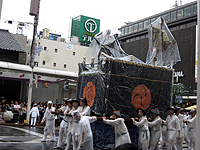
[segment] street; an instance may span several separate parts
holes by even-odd
[[[54,150],[55,145],[56,147],[57,142],[50,142],[50,138],[47,138],[47,142],[42,143],[42,142],[39,141],[42,139],[43,135],[43,128],[45,127],[33,127],[29,128],[28,126],[14,126],[0,125],[0,150]],[[55,129],[56,140],[58,140],[59,127]],[[183,145],[183,150],[185,150],[187,149],[185,143]],[[65,149],[65,145],[63,144],[62,148]],[[99,150],[101,149],[95,148],[93,149],[95,150]],[[167,148],[161,148],[161,150],[165,149]]]

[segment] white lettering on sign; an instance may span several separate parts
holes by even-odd
[[[82,38],[83,36],[83,41],[92,42],[92,36],[83,35]]]
[[[178,71],[180,72],[174,72],[174,78],[176,78],[176,82],[178,82],[179,77],[183,77],[184,76],[183,71]]]
[[[89,19],[85,22],[85,29],[86,29],[86,31],[90,32],[91,33],[95,32],[97,28],[97,25],[96,22],[93,19]],[[94,27],[93,26],[94,26]],[[94,29],[93,29],[94,28]]]

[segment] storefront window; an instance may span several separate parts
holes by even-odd
[[[169,14],[165,14],[161,17],[163,17],[165,21],[166,22],[170,21],[170,14],[168,13]]]
[[[121,33],[122,37],[124,34],[124,28],[122,28]]]
[[[186,17],[190,15],[191,15],[191,8],[193,7],[190,6],[185,8],[184,9],[184,17]]]
[[[128,27],[125,27],[125,35],[128,34]]]
[[[197,14],[197,4],[195,4],[194,7],[194,14]]]
[[[144,28],[145,30],[150,23],[150,20],[146,20],[145,22],[144,20]]]
[[[139,30],[143,30],[144,28],[144,22],[140,22],[139,25]]]
[[[129,28],[129,33],[132,33],[133,31],[133,25],[130,25]]]
[[[151,23],[155,21],[156,19],[157,18],[152,18],[151,21]]]
[[[171,13],[171,21],[177,20],[176,19],[176,11],[172,12]]]
[[[118,36],[121,36],[122,34],[122,29],[118,29]]]
[[[134,32],[138,31],[138,24],[134,24]]]
[[[177,19],[179,19],[183,18],[183,9],[179,9],[181,10],[177,10]]]

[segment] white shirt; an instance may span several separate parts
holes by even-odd
[[[84,107],[80,106],[80,114],[83,116],[90,116],[91,111],[89,106],[85,106],[83,110],[83,108]]]

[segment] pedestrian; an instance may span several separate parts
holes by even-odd
[[[64,134],[66,136],[67,136],[68,120],[66,115],[62,116],[62,118],[63,118],[60,125],[59,134],[58,142],[56,147],[53,148],[55,149],[62,149],[62,143]],[[63,105],[60,109],[60,110],[64,115],[64,112],[69,112],[72,108],[73,107],[69,107],[68,102],[70,102],[70,99],[68,98],[63,98]]]
[[[175,144],[177,136],[177,132],[178,134],[178,138],[180,138],[180,123],[178,118],[175,114],[175,110],[174,106],[170,106],[168,109],[169,114],[166,119],[166,121],[162,120],[165,125],[166,123],[167,127],[167,150],[172,150],[173,147],[176,150],[178,149],[176,147]]]
[[[139,129],[139,135],[138,146],[142,148],[142,150],[148,150],[150,137],[148,125],[148,121],[147,119],[145,110],[141,108],[138,108],[137,110],[137,114],[138,114],[140,118],[139,118],[139,122],[135,121],[138,120],[138,118],[130,118],[133,120],[133,124],[137,126]]]
[[[176,142],[176,146],[178,150],[182,150],[184,137],[184,131],[183,124],[183,120],[185,117],[185,115],[181,114],[180,113],[180,109],[182,108],[177,106],[176,109],[176,115],[179,119],[180,127],[180,138],[177,137]]]
[[[152,109],[151,112],[154,118],[152,122],[148,122],[148,126],[151,127],[151,131],[150,142],[150,150],[154,150],[154,149],[158,150],[159,149],[158,144],[160,140],[162,130],[161,132],[161,129],[162,119],[159,117],[160,113],[158,109],[159,108],[154,108],[156,109]]]
[[[80,113],[82,116],[90,116],[91,111],[89,105],[88,107],[86,98],[79,98],[80,101],[79,102],[81,107],[80,110],[81,108]]]
[[[93,137],[90,124],[91,123],[97,120],[97,117],[82,116],[79,112],[80,111],[76,111],[72,113],[72,117],[78,122],[78,127],[80,130],[80,139],[79,143],[78,150],[93,150]]]
[[[166,148],[167,146],[166,137],[167,139],[167,129],[166,125],[162,122],[161,127],[162,132],[161,135],[161,139],[162,143],[161,147]]]
[[[187,123],[185,123],[183,122],[184,138],[185,143],[186,142],[187,147],[189,147],[189,144],[190,142],[187,135],[188,131],[187,130]],[[183,108],[180,109],[180,114],[184,115],[186,118],[185,109]]]
[[[39,111],[37,105],[38,104],[34,104],[31,110],[30,111],[29,115],[31,116],[31,122],[30,126],[36,127],[35,126],[37,117],[39,117]]]
[[[53,107],[52,106],[52,101],[48,101],[47,106],[48,106],[44,114],[43,118],[41,122],[41,124],[43,124],[45,120],[46,124],[44,130],[44,135],[42,140],[40,141],[42,142],[46,142],[46,138],[49,131],[50,134],[51,142],[55,142],[56,141],[55,136],[55,115],[53,113],[55,112],[55,108]]]
[[[71,143],[72,140],[73,144],[73,150],[77,150],[78,146],[79,146],[80,138],[80,129],[78,127],[78,122],[76,121],[71,117],[69,118],[68,119],[68,127],[67,142],[66,150],[69,150]],[[75,99],[73,99],[72,102],[72,106],[73,106],[71,111],[68,113],[65,114],[68,115],[72,115],[73,112],[76,111],[80,112],[81,108],[79,105],[79,100]]]
[[[131,142],[128,130],[124,122],[124,120],[125,119],[121,118],[121,116],[119,109],[118,111],[113,111],[113,115],[110,118],[114,120],[109,120],[105,118],[107,117],[103,117],[103,122],[105,123],[113,126],[115,130],[115,148],[119,146],[120,145],[127,143],[131,143]]]
[[[189,150],[193,149],[194,150],[195,150],[195,146],[196,130],[196,110],[191,110],[190,113],[190,115],[184,118],[184,123],[187,123],[187,127],[188,131],[187,134],[189,135],[187,135],[190,142],[188,149]]]

